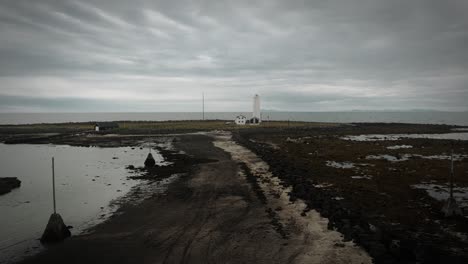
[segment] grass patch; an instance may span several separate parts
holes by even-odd
[[[162,133],[187,132],[222,130],[236,131],[240,130],[264,128],[276,128],[280,129],[295,128],[323,127],[326,126],[337,126],[337,124],[329,123],[307,122],[269,121],[256,125],[236,125],[233,121],[217,120],[186,120],[184,121],[117,121],[120,128],[106,131],[103,133],[130,134],[130,133],[137,134]],[[0,134],[6,135],[23,134],[54,133],[73,133],[89,131],[94,131],[95,122],[85,122],[83,123],[68,123],[46,124],[14,125],[0,125]]]

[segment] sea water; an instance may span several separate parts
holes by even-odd
[[[52,145],[33,145],[29,144],[15,145],[0,144],[0,177],[17,177],[21,182],[21,187],[13,190],[9,193],[0,196],[0,263],[6,263],[14,261],[19,257],[37,252],[42,248],[38,241],[47,223],[49,216],[53,211],[51,158],[55,156],[55,170],[57,211],[63,218],[66,225],[74,226],[70,231],[75,235],[107,218],[115,208],[110,206],[112,201],[127,194],[131,189],[142,181],[128,179],[132,173],[125,168],[127,165],[142,166],[147,154],[147,149],[125,147],[111,148],[58,146]],[[164,159],[154,150],[153,155],[157,162],[161,163]]]
[[[407,123],[430,124],[439,124],[462,125],[468,126],[468,112],[457,112],[419,111],[400,112],[396,111],[392,112],[366,112],[362,111],[350,112],[269,112],[265,111],[261,113],[263,120],[285,120],[315,122],[336,122],[340,123],[363,122]],[[202,120],[202,112],[154,112],[156,113],[141,112],[127,113],[123,112],[121,113],[0,113],[0,124],[22,124],[45,123],[81,122],[96,121],[155,121],[178,120]],[[234,120],[237,115],[242,114],[248,117],[252,116],[252,112],[209,112],[205,113],[205,119]]]

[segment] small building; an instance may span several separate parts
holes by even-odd
[[[248,123],[251,124],[260,124],[261,122],[261,120],[260,119],[256,117],[252,117],[249,121]]]
[[[247,121],[247,118],[243,115],[238,115],[235,120],[235,124],[238,125],[245,125]]]
[[[95,124],[95,130],[96,132],[110,130],[119,128],[119,127],[118,123],[114,122],[100,122]]]
[[[244,125],[248,124],[253,125],[257,125],[261,123],[262,122],[261,118],[260,101],[260,96],[256,93],[253,99],[253,105],[252,118],[248,119],[245,116],[241,115],[237,116],[235,120],[235,124],[240,125]]]

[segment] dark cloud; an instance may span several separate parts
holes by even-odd
[[[114,107],[105,100],[122,100],[117,108],[123,111],[197,111],[200,93],[204,91],[211,97],[212,111],[249,109],[251,95],[258,92],[264,97],[263,105],[270,109],[299,110],[397,109],[430,108],[444,110],[467,110],[468,88],[468,2],[461,0],[422,0],[278,1],[161,1],[138,0],[133,1],[113,0],[77,1],[65,0],[11,1],[0,1],[0,93],[2,97],[0,111],[25,110],[87,111],[96,106],[96,111],[114,111]]]

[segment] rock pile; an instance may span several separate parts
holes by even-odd
[[[50,243],[56,243],[62,241],[66,238],[72,235],[68,228],[64,223],[62,218],[59,214],[55,213],[53,213],[50,217],[48,223],[44,232],[40,240],[41,242],[45,244]]]
[[[238,143],[246,147],[255,153],[263,160],[269,164],[272,174],[280,179],[285,187],[293,187],[289,194],[291,203],[300,198],[308,205],[308,210],[315,209],[324,217],[329,219],[328,229],[336,229],[344,235],[344,239],[348,241],[352,240],[365,249],[374,259],[375,263],[411,263],[415,262],[424,263],[437,263],[441,261],[449,263],[466,263],[464,257],[452,253],[437,246],[440,241],[436,242],[430,237],[426,237],[420,233],[415,233],[398,226],[392,226],[376,220],[369,214],[348,200],[333,199],[341,195],[332,189],[318,188],[314,187],[313,175],[306,166],[294,161],[289,160],[284,152],[272,148],[265,144],[251,141],[244,135],[238,134],[233,134],[233,139]]]
[[[144,163],[145,167],[154,167],[156,163],[155,159],[154,158],[151,153],[149,153]]]
[[[5,178],[0,178],[0,195],[5,194],[9,192],[13,189],[15,188],[19,188],[22,182],[15,177],[3,177]]]

